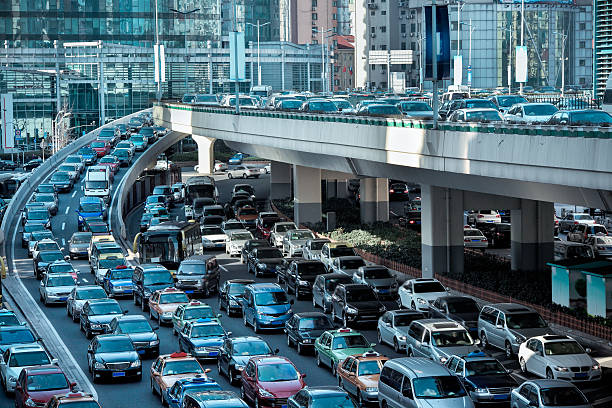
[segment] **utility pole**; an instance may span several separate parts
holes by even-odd
[[[432,0],[432,62],[433,92],[432,96],[433,120],[433,125],[434,129],[438,129],[438,114],[439,110],[438,89],[438,82],[437,75],[438,77],[437,66],[438,49],[437,38],[437,22],[436,15],[437,9],[436,4],[436,0]]]
[[[561,36],[562,40],[561,59],[561,94],[562,98],[564,96],[565,80],[565,48],[566,40],[568,36],[567,34],[558,32],[554,32],[555,35]]]
[[[161,59],[159,43],[158,16],[158,0],[155,0],[155,46],[157,51],[158,61],[156,69],[158,77],[157,92],[157,97],[158,103],[161,99]]]
[[[233,0],[233,18],[234,40],[234,57],[235,65],[234,63],[235,79],[235,98],[236,114],[238,115],[240,114],[239,95],[239,81],[238,75],[239,77],[238,60],[238,37],[237,32],[238,34],[236,0]]]
[[[524,45],[524,24],[525,26],[524,11],[525,4],[524,0],[521,0],[521,47],[525,46]],[[519,90],[520,95],[523,95],[523,91],[524,83],[520,81],[519,85],[520,89]]]
[[[199,8],[193,9],[189,11],[180,11],[176,9],[170,8],[170,11],[182,16],[184,20],[184,42],[185,54],[184,58],[185,64],[185,93],[189,92],[188,91],[188,68],[189,56],[187,50],[188,50],[187,43],[187,15],[194,13],[200,10]]]
[[[270,24],[270,22],[268,22],[260,24],[260,20],[257,20],[257,24],[255,24],[247,22],[246,24],[256,27],[257,31],[257,59],[258,81],[258,86],[261,86],[261,73],[260,52],[260,28]]]

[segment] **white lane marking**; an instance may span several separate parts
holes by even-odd
[[[68,215],[70,208],[69,206],[68,206],[65,211],[65,215]]]
[[[83,282],[88,283],[88,280],[85,278],[81,278]]]
[[[228,269],[227,270],[224,266],[220,265],[219,264],[219,269],[220,267],[223,271],[228,272],[229,272]]]
[[[62,231],[65,230],[66,223],[64,222],[63,221],[61,228]]]
[[[77,192],[76,190],[75,190],[72,195],[72,199],[73,198],[76,196]]]

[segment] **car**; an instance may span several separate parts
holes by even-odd
[[[151,219],[153,218],[153,214],[149,213],[143,213],[141,217],[139,228],[140,228],[140,232],[144,232],[145,231],[149,228]]]
[[[238,183],[233,186],[232,191],[232,197],[233,197],[239,193],[244,192],[248,194],[252,199],[255,199],[255,190],[253,186],[249,184],[244,184]]]
[[[308,229],[294,229],[288,231],[283,238],[282,247],[283,253],[287,254],[287,256],[292,257],[298,255],[298,256],[302,255],[302,248],[306,241],[310,240],[315,238],[315,237],[312,231]]]
[[[367,352],[361,355],[348,356],[344,361],[339,362],[337,367],[338,385],[349,393],[355,400],[358,407],[364,406],[368,404],[377,403],[378,399],[378,384],[380,373],[384,365],[389,359],[375,352]]]
[[[87,356],[88,368],[94,383],[104,380],[108,380],[121,378],[134,379],[139,382],[142,378],[142,364],[138,353],[134,347],[133,342],[127,334],[105,334],[101,335],[97,335],[90,343],[87,350]]]
[[[542,378],[566,380],[572,382],[589,382],[602,380],[602,369],[599,363],[589,356],[589,350],[585,350],[575,339],[565,335],[544,335],[530,338],[519,346],[518,356],[520,368],[523,373],[530,373]]]
[[[52,229],[50,217],[50,213],[42,203],[38,203],[43,206],[37,207],[26,207],[25,212],[25,218],[23,218],[23,223],[24,225],[30,222],[36,222],[42,224],[46,228],[50,230]]]
[[[184,202],[185,198],[185,184],[181,182],[178,182],[171,185],[174,197],[174,201],[175,203]]]
[[[119,167],[127,167],[131,165],[132,159],[132,155],[128,149],[124,149],[116,148],[111,152],[111,157],[115,157],[116,158],[119,165]]]
[[[442,296],[430,304],[428,314],[430,318],[443,318],[455,321],[461,324],[469,331],[473,338],[478,338],[478,317],[481,309],[473,298],[465,296]]]
[[[327,273],[323,264],[323,263],[317,260],[305,260],[304,259],[294,261],[291,263],[286,273],[285,281],[285,289],[287,293],[295,293],[296,299],[300,299],[304,297],[308,297],[312,296],[312,291],[315,279],[319,275]]]
[[[519,103],[509,108],[504,115],[505,120],[511,123],[523,123],[528,124],[545,123],[549,121],[550,119],[559,109],[551,103]]]
[[[60,367],[56,365],[45,365],[34,367],[24,368],[20,373],[16,381],[15,390],[15,408],[42,407],[55,395],[69,393],[73,391],[77,384],[69,381],[66,375]]]
[[[246,286],[254,283],[256,281],[241,279],[228,279],[220,287],[218,292],[219,300],[219,310],[226,310],[228,317],[234,314],[242,315],[242,302]]]
[[[113,240],[108,240],[103,236],[92,236],[92,241],[90,244],[90,248],[88,248],[90,265],[90,272],[95,274],[95,268],[94,268],[100,259],[104,259],[108,258],[117,260],[118,259],[124,258],[123,253],[123,249]],[[114,263],[118,265],[121,263],[119,262],[109,262],[108,266],[104,264],[101,267],[106,268],[113,267]]]
[[[133,291],[133,300],[135,305],[140,305],[142,310],[145,311],[148,307],[148,302],[149,298],[154,291],[161,290],[172,287],[174,283],[174,279],[170,271],[162,265],[151,263],[149,264],[140,264],[136,266],[132,275]]]
[[[178,339],[179,349],[188,353],[201,360],[208,360],[212,359],[217,360],[219,353],[219,349],[225,338],[231,336],[231,332],[226,332],[217,319],[201,318],[194,320],[186,321],[182,329],[178,334]]]
[[[107,299],[107,294],[103,289],[96,285],[79,285],[74,287],[68,296],[66,304],[67,315],[72,318],[72,322],[79,321],[82,308],[86,301],[100,299]]]
[[[133,292],[133,287],[132,276],[134,269],[125,265],[120,265],[108,269],[102,278],[101,285],[109,297],[131,296]]]
[[[101,408],[101,407],[94,397],[93,395],[82,392],[72,392],[65,394],[53,395],[44,407],[47,408],[74,408],[78,407],[87,408]]]
[[[490,97],[489,99],[497,108],[502,113],[506,112],[513,107],[518,105],[527,103],[528,102],[526,98],[522,96],[518,95],[512,95],[506,94],[508,95],[495,95]]]
[[[331,299],[332,307],[331,306],[332,317],[332,321],[341,320],[343,327],[348,327],[352,324],[358,324],[360,325],[377,322],[378,319],[386,310],[385,306],[378,300],[374,292],[368,285],[362,284],[349,284],[338,284],[336,287]]]
[[[475,225],[478,223],[501,223],[501,216],[498,211],[494,210],[477,210],[475,211],[469,211],[467,218],[467,223],[471,225]]]
[[[504,350],[507,358],[513,358],[519,350],[521,344],[529,338],[540,335],[555,334],[544,319],[533,309],[520,304],[508,303],[498,303],[484,306],[480,312],[478,320],[478,332],[483,348],[493,347]]]
[[[247,363],[241,377],[241,395],[242,399],[258,407],[263,406],[280,406],[284,405],[289,397],[293,395],[306,386],[304,379],[305,374],[301,374],[290,360],[284,357],[276,356],[253,356]]]
[[[223,206],[216,204],[214,205],[207,205],[202,208],[201,224],[206,225],[213,225],[213,223],[207,220],[210,218],[214,217],[215,220],[220,217],[225,222],[225,211]],[[220,222],[215,225],[219,225],[222,223]]]
[[[96,151],[94,151],[91,147],[87,146],[80,149],[79,149],[78,153],[83,159],[86,165],[92,165],[96,163],[97,159],[98,156]]]
[[[511,244],[511,223],[502,222],[501,223],[481,224],[476,224],[478,228],[487,239],[490,247],[495,248],[509,248]]]
[[[110,323],[115,317],[124,313],[118,302],[113,299],[90,299],[85,302],[82,308],[79,316],[80,322],[80,330],[85,333],[86,338],[90,339],[97,334],[104,334],[110,332]]]
[[[261,174],[258,168],[249,165],[239,164],[232,167],[230,167],[226,172],[229,179],[236,178],[241,178],[245,179],[250,178],[259,178],[260,174]]]
[[[239,153],[241,152],[234,154],[233,156],[229,158],[228,163],[230,165],[239,165],[241,164],[243,159],[247,157],[248,157],[248,155],[244,153]]]
[[[135,151],[143,151],[147,148],[148,144],[148,141],[146,137],[142,135],[136,134],[134,134],[130,136],[129,140],[135,147]]]
[[[252,326],[256,334],[265,329],[279,330],[283,328],[285,323],[294,314],[290,307],[294,304],[294,300],[289,300],[286,293],[279,285],[271,283],[256,283],[245,286],[243,298],[241,302],[242,308],[243,324]]]
[[[260,212],[256,221],[256,235],[261,238],[269,241],[270,235],[271,230],[275,223],[280,222],[281,218],[274,212]]]
[[[211,369],[203,369],[199,362],[195,357],[183,352],[174,352],[176,353],[162,355],[158,356],[152,365],[150,370],[151,374],[151,391],[155,394],[160,395],[163,400],[162,405],[165,405],[167,395],[169,390],[171,389],[175,382],[183,378],[192,378],[198,375],[202,378],[208,378],[207,374]]]
[[[591,236],[586,239],[584,243],[591,246],[596,257],[603,258],[607,258],[612,257],[612,236]]]
[[[203,248],[208,249],[225,248],[227,236],[221,227],[219,226],[203,225],[201,228]]]
[[[219,267],[215,256],[194,255],[183,260],[180,264],[175,276],[176,281],[174,286],[178,289],[182,290],[187,294],[191,296],[208,297],[217,291],[219,284]]]
[[[32,333],[33,332],[23,324],[18,326],[0,326],[0,353],[3,354],[12,346],[17,346],[38,345],[40,339]]]
[[[47,193],[54,194],[57,198],[57,193],[53,185],[48,183],[42,183],[37,186],[35,193]]]
[[[247,262],[247,271],[250,273],[254,273],[255,277],[261,276],[272,275],[276,274],[278,265],[283,261],[283,256],[279,249],[275,248],[269,246],[267,241],[260,240],[262,241],[248,241],[247,244],[257,242],[261,242],[265,244],[255,248],[249,254]]]
[[[22,231],[22,248],[28,248],[29,242],[31,238],[31,233],[38,231],[42,231],[46,230],[45,224],[39,222],[33,221],[27,221],[24,225]]]
[[[86,220],[83,224],[83,231],[87,232],[91,232],[93,236],[111,236],[111,232],[109,227],[107,223],[99,219],[93,218]]]
[[[235,218],[242,223],[244,228],[250,230],[256,230],[256,222],[258,215],[256,208],[249,206],[244,206],[236,209],[235,214]]]
[[[387,299],[394,300],[397,298],[398,290],[398,284],[397,279],[386,267],[378,265],[372,265],[370,266],[362,266],[352,273],[352,278],[354,283],[365,284],[371,287],[377,296],[379,300]],[[339,273],[345,273],[344,270],[340,270]],[[342,257],[341,260],[346,257]]]
[[[398,291],[401,307],[408,308],[419,311],[425,312],[429,312],[429,304],[434,302],[438,298],[449,294],[448,289],[443,286],[438,280],[429,278],[418,278],[405,281],[400,287]]]
[[[3,308],[1,309],[0,310],[0,327],[1,327],[21,326],[22,324],[21,323],[13,311]]]
[[[466,248],[479,249],[483,251],[489,246],[488,240],[484,234],[478,229],[466,226],[463,233],[464,235],[464,247]]]
[[[158,357],[160,349],[160,342],[156,331],[158,327],[152,327],[144,315],[122,315],[114,318],[110,323],[110,334],[117,334],[127,335],[130,339],[135,349],[140,356],[145,357]]]
[[[545,123],[548,125],[573,126],[610,126],[612,123],[612,116],[605,111],[592,109],[579,109],[575,110],[560,110],[551,116],[551,118]]]
[[[244,229],[238,230],[231,230],[226,241],[226,254],[232,256],[236,256],[241,255],[243,247],[247,241],[254,239],[252,233]]]
[[[518,386],[517,381],[511,376],[509,371],[495,358],[487,356],[482,353],[472,353],[466,356],[458,355],[453,355],[446,361],[445,366],[461,380],[468,393],[474,402],[483,404],[492,403],[509,403],[512,390]]]
[[[277,222],[272,228],[270,232],[270,245],[277,247],[282,247],[284,238],[288,231],[297,229],[296,223],[291,222]]]
[[[403,350],[406,350],[406,337],[408,332],[408,328],[413,321],[423,319],[426,317],[424,313],[405,309],[386,311],[379,319],[377,325],[377,338],[379,344],[387,344],[393,347],[395,352],[399,353]]]
[[[31,171],[40,166],[43,162],[43,160],[39,158],[35,158],[35,159],[30,160],[23,165],[24,172],[25,171]]]
[[[253,253],[255,249],[260,247],[269,248],[270,246],[268,242],[264,240],[253,239],[245,242],[244,246],[242,247],[241,256],[241,263],[247,263],[247,271],[251,272],[253,260]]]
[[[195,321],[199,319],[210,319],[218,322],[221,316],[220,314],[215,314],[209,305],[194,300],[187,304],[180,304],[172,316],[172,331],[174,335],[178,335],[182,330],[186,323]]]
[[[46,239],[51,240],[55,239],[53,232],[46,229],[42,231],[36,231],[31,233],[27,248],[28,248],[28,256],[32,258],[34,249],[38,242]]]
[[[571,225],[566,237],[567,241],[575,242],[584,243],[588,237],[592,235],[603,236],[607,236],[608,232],[605,226],[598,224],[577,224],[572,226]]]
[[[130,157],[134,157],[136,151],[135,148],[134,144],[128,140],[123,140],[116,145],[115,150],[126,150],[130,153]]]
[[[309,260],[318,260],[319,258],[324,244],[331,242],[328,238],[317,238],[313,239],[307,240],[303,246],[302,253],[303,258]]]
[[[471,353],[476,353],[481,351],[479,346],[480,340],[472,338],[465,327],[456,322],[443,319],[423,319],[413,321],[408,328],[406,339],[406,352],[409,357],[424,357],[443,364],[448,360],[451,355],[467,355]]]
[[[359,355],[374,352],[373,348],[375,344],[370,342],[360,333],[349,328],[344,327],[339,329],[326,331],[317,338],[314,343],[315,358],[317,366],[327,366],[331,368],[332,375],[336,376],[337,372],[338,364],[350,356]]]
[[[256,204],[254,200],[249,196],[245,193],[241,192],[241,194],[233,197],[230,202],[226,203],[224,207],[227,218],[235,218],[238,214],[239,210],[245,207],[252,208],[256,208]],[[257,213],[254,218],[251,210],[248,215],[249,220],[257,218]],[[236,220],[243,224],[243,228],[245,228],[244,223],[245,220]],[[253,225],[255,224],[253,221]]]
[[[280,351],[277,349],[273,351],[268,343],[260,337],[252,336],[243,336],[241,337],[229,337],[224,340],[223,344],[220,348],[217,363],[218,372],[220,376],[226,375],[231,386],[235,384],[240,380],[244,368],[252,356],[270,356],[275,355]]]
[[[96,284],[103,285],[104,278],[109,270],[116,269],[123,265],[127,267],[126,260],[123,256],[118,256],[111,254],[101,254],[92,264],[94,276],[94,280]]]
[[[447,121],[452,122],[476,122],[481,123],[500,122],[504,122],[504,118],[497,109],[471,108],[473,109],[457,109],[448,117]]]
[[[284,330],[287,336],[287,345],[290,347],[295,346],[299,355],[305,351],[310,350],[314,347],[315,340],[325,332],[334,329],[334,325],[326,315],[319,312],[303,312],[294,314],[285,324]]]
[[[50,264],[56,261],[69,259],[69,257],[63,255],[62,251],[58,250],[50,250],[48,251],[41,251],[34,256],[33,259],[34,270],[36,279],[41,280],[48,268]]]
[[[166,202],[168,203],[169,207],[173,207],[174,205],[174,192],[171,187],[170,185],[158,185],[153,188],[153,190],[152,194],[155,195],[162,195],[166,197]]]
[[[528,380],[512,391],[511,398],[511,408],[532,408],[530,407],[545,408],[555,407],[562,408],[591,408],[592,406],[582,392],[574,385],[564,380],[545,379],[547,380]]]
[[[223,391],[218,383],[213,379],[204,377],[200,375],[195,375],[197,376],[184,378],[177,380],[171,388],[167,390],[165,397],[166,402],[170,408],[179,408],[189,406],[193,406],[192,402],[188,402],[187,399],[206,394],[212,394],[211,400],[218,402],[227,402],[226,394],[234,394],[232,393]]]
[[[74,183],[78,182],[81,173],[80,172],[79,166],[75,164],[62,164],[58,166],[56,170],[62,172],[66,172]]]
[[[226,163],[218,161],[215,161],[214,166],[214,171],[217,172],[222,172],[227,171],[228,167],[228,166]]]
[[[53,193],[36,193],[33,198],[33,202],[43,203],[45,208],[48,210],[50,215],[53,216],[57,215],[58,211],[58,203],[57,196]]]
[[[107,141],[103,140],[94,140],[89,146],[90,148],[96,152],[98,158],[104,157],[106,155],[110,152],[111,148],[111,144]]]
[[[313,284],[312,295],[313,308],[320,307],[322,308],[324,313],[330,313],[332,306],[332,299],[335,289],[338,284],[349,284],[353,282],[351,277],[344,274],[336,273],[328,273],[326,274],[321,274],[317,276]]]
[[[59,260],[50,264],[47,269],[47,275],[70,274],[75,281],[75,283],[78,279],[78,272],[70,262],[66,260]]]
[[[57,274],[45,274],[45,275],[40,284],[39,291],[40,300],[46,307],[51,303],[65,303],[67,300],[69,295],[76,284],[75,279],[69,274],[55,273]]]
[[[402,101],[396,105],[405,117],[409,119],[424,120],[433,120],[433,110],[430,105],[426,102],[422,101]]]
[[[172,323],[172,316],[179,306],[189,303],[189,299],[186,293],[173,287],[170,287],[153,292],[150,296],[148,302],[149,316],[151,320],[156,319],[159,325]]]
[[[403,201],[411,199],[409,194],[410,192],[408,185],[405,183],[391,183],[389,187],[389,201]]]
[[[566,232],[574,225],[583,224],[587,225],[591,225],[596,224],[594,220],[589,214],[583,213],[567,213],[559,222],[559,230],[562,232]]]
[[[10,160],[0,160],[0,170],[7,170],[11,171],[17,169],[18,165],[14,162]]]
[[[71,259],[88,258],[88,249],[91,242],[92,233],[88,232],[74,232],[68,242],[69,255]]]
[[[57,360],[51,358],[42,345],[32,345],[16,346],[10,347],[4,352],[0,358],[0,375],[4,390],[8,394],[15,392],[16,380],[23,368],[27,368],[52,364],[56,364]]]
[[[317,387],[306,387],[287,400],[287,407],[292,408],[298,408],[302,407],[317,408],[331,407],[342,408],[353,408],[361,406],[359,403],[354,403],[348,393],[339,387],[331,386],[321,386]]]
[[[39,252],[44,251],[62,251],[59,245],[55,239],[51,238],[45,238],[40,240],[35,243],[32,249],[32,257],[35,258]]]
[[[354,249],[351,245],[345,242],[341,242],[337,241],[324,244],[320,254],[319,258],[326,266],[327,270],[331,272],[332,265],[335,258],[346,256],[358,256]]]

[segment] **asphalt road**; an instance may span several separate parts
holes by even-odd
[[[151,393],[149,371],[152,360],[144,360],[143,365],[143,378],[141,382],[118,382],[95,385],[101,405],[106,408],[133,407],[137,400],[137,406],[148,407],[161,406],[158,398]],[[87,373],[86,350],[89,342],[80,331],[78,325],[68,318],[64,306],[40,307],[54,326],[84,372]],[[302,372],[307,374],[306,383],[312,386],[328,385],[337,383],[329,370],[317,367],[313,356],[300,355],[293,349],[287,347],[285,337],[281,332],[262,335],[273,348],[280,348],[280,354],[291,359]],[[67,241],[73,233],[77,231],[77,217],[75,213],[82,192],[80,183],[70,194],[60,194],[60,213],[52,220],[54,235],[62,242]],[[15,244],[15,260],[18,272],[34,298],[38,299],[38,282],[33,276],[31,259],[27,257],[27,251],[21,249],[19,236]],[[238,259],[227,257],[223,251],[217,254],[222,271],[222,280],[234,278],[252,278]],[[178,350],[177,338],[173,336],[169,327],[162,327],[159,331],[161,353],[170,353]],[[228,318],[224,313],[221,322],[227,331],[232,331],[234,336],[253,335],[252,329],[243,327],[241,318]],[[611,395],[602,385],[611,381],[611,376],[607,375],[603,382],[594,386],[583,387],[591,400]],[[232,185],[243,180],[227,180],[222,174],[217,177],[221,201],[229,198]],[[138,207],[128,215],[126,222],[129,234],[133,237],[138,228],[142,207]],[[87,261],[72,261],[79,272],[79,282],[85,284],[93,282]],[[225,378],[218,375],[214,364],[209,363],[205,366],[212,369],[209,375],[219,383],[223,389],[239,392],[239,387],[230,386]],[[249,180],[255,186],[258,197],[267,197],[269,176],[262,175],[259,180]],[[504,361],[503,353],[495,351],[492,354],[499,359],[508,368],[513,370],[518,380],[522,381],[525,377],[518,375],[518,364],[514,361]],[[140,309],[133,306],[132,299],[122,299],[119,303],[131,314],[141,314]],[[294,310],[298,312],[313,310],[310,300],[295,301]],[[399,357],[390,347],[378,345],[377,351],[392,358]],[[0,393],[0,407],[13,406],[12,400]],[[376,333],[371,328],[361,332],[372,342],[376,342]],[[218,309],[217,297],[202,300],[211,305],[214,309]],[[182,208],[178,206],[171,211],[175,217],[183,218]],[[122,169],[115,177],[114,186],[118,185],[126,170]],[[272,281],[269,279],[257,279],[261,281]]]

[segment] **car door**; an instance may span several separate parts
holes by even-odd
[[[18,378],[16,383],[15,396],[15,406],[20,408],[24,406],[25,398],[24,394],[26,385],[26,377],[25,372],[26,371],[22,370]]]
[[[243,313],[247,322],[252,322],[253,320],[254,307],[253,302],[253,296],[252,292],[248,291],[245,291],[243,305]]]
[[[178,338],[179,344],[179,349],[188,352],[190,351],[190,345],[188,340],[190,335],[191,328],[189,325],[185,325],[181,331],[179,333],[179,340]]]
[[[231,340],[225,339],[222,346],[220,348],[218,357],[220,370],[224,372],[229,375],[229,363],[231,356]]]
[[[289,320],[288,319],[285,325],[285,331],[288,338],[288,341],[294,342],[298,340],[296,337],[295,332],[297,329],[297,316],[293,315]]]
[[[332,336],[328,333],[327,332],[321,342],[320,360],[325,364],[329,366],[330,368],[332,365],[331,354]]]
[[[357,381],[358,381],[357,375],[358,371],[358,362],[355,358],[351,358],[347,368],[348,373],[348,377],[346,379],[345,386],[345,390],[356,397],[359,392]]]
[[[533,351],[533,355],[531,359],[531,362],[529,371],[541,377],[546,377],[546,369],[547,365],[546,363],[546,359],[542,342],[538,340],[534,340],[534,346],[535,350]]]
[[[416,406],[411,382],[409,377],[403,376],[401,388],[401,392],[399,394],[399,405],[402,407],[411,408]]]
[[[344,308],[345,302],[344,297],[345,293],[344,288],[340,287],[337,287],[332,297],[332,305],[334,312],[335,316],[341,318]]]
[[[430,330],[426,328],[423,328],[423,337],[420,346],[421,355],[424,357],[428,358],[433,359],[432,352],[431,353],[432,346],[431,341],[432,343],[432,339]]]
[[[412,349],[415,357],[426,357],[422,351],[422,346],[421,342],[423,337],[424,332],[424,328],[420,324],[412,322],[412,326],[413,325],[411,337],[412,337],[412,344],[413,342]]]
[[[487,326],[486,334],[488,343],[496,347],[500,347],[500,344],[503,344],[501,338],[502,338],[503,326],[500,328],[498,327],[499,317],[500,312],[492,308],[490,316],[490,322]]]
[[[429,307],[429,317],[432,318],[446,318],[444,311],[445,306],[442,301],[438,298]]]
[[[318,275],[313,286],[313,298],[314,302],[318,305],[323,306],[324,300],[324,278]]]
[[[257,395],[256,374],[256,368],[254,362],[249,361],[246,366],[243,372],[242,377],[242,383],[245,395],[248,399],[253,401]]]
[[[409,308],[411,307],[413,290],[412,285],[413,287],[412,282],[408,281],[409,282],[404,283],[400,289],[399,292],[401,304],[402,307]]]

